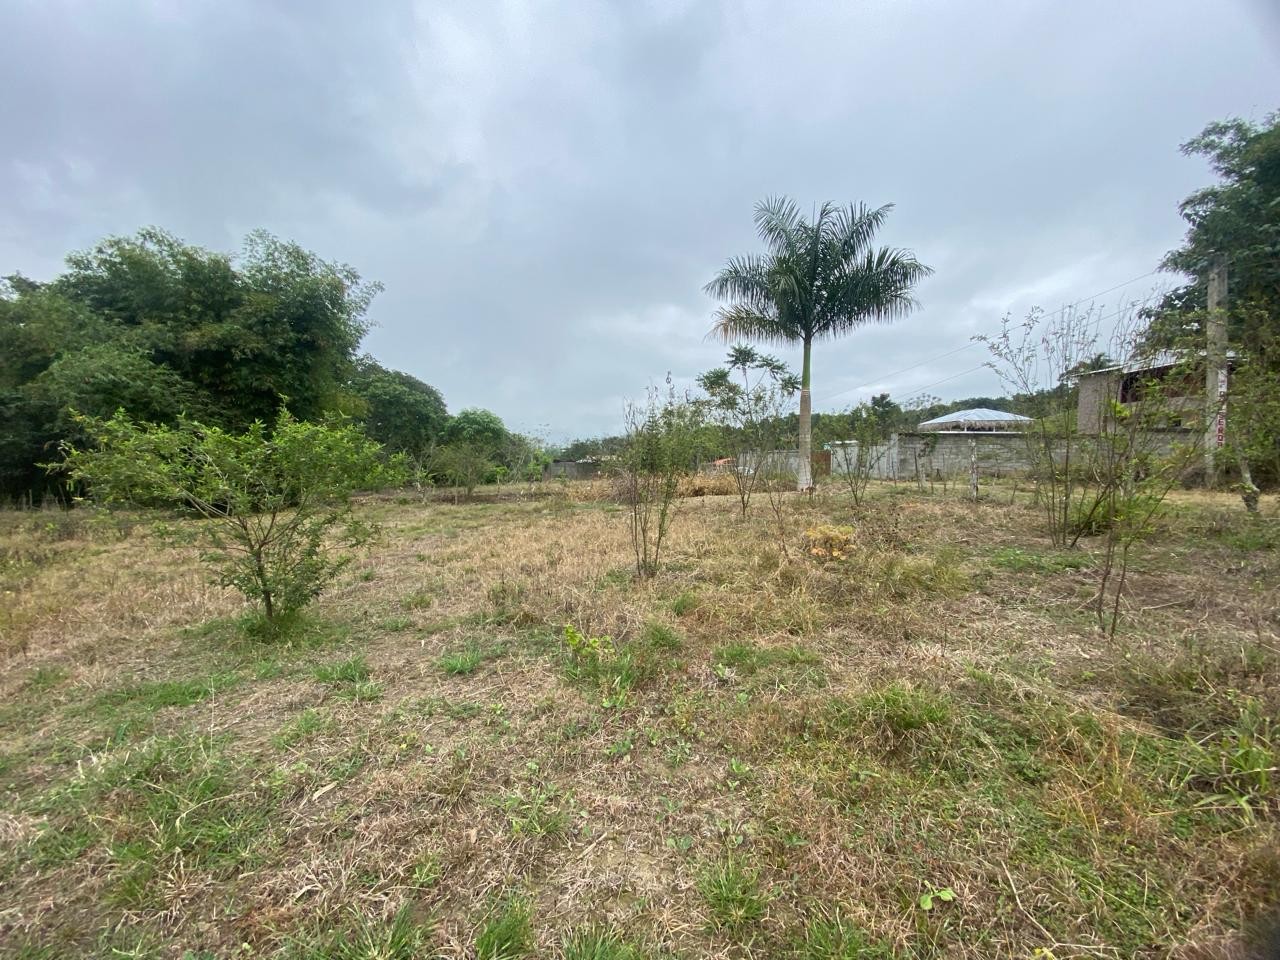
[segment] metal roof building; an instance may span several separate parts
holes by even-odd
[[[979,431],[988,432],[1020,430],[1032,422],[1031,418],[1007,412],[983,408],[974,408],[949,413],[920,423],[918,428],[922,431],[936,431],[940,432],[961,431],[966,432]]]

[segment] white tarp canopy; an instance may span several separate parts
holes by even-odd
[[[983,408],[973,408],[945,414],[919,424],[919,429],[925,431],[962,430],[996,430],[1019,429],[1032,422],[1031,418],[1007,412]]]

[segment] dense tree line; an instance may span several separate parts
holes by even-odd
[[[119,410],[138,423],[175,424],[182,417],[234,432],[274,422],[281,407],[301,421],[317,421],[334,416],[354,419],[389,452],[421,458],[454,441],[479,446],[493,471],[527,463],[533,445],[509,432],[495,414],[469,410],[451,419],[440,392],[413,376],[386,368],[357,352],[368,327],[367,313],[380,285],[362,280],[353,267],[323,260],[314,253],[260,231],[250,234],[237,257],[192,246],[161,230],[145,229],[133,236],[107,238],[88,251],[68,255],[64,272],[46,283],[13,274],[0,282],[0,502],[65,495],[64,477],[41,466],[58,460],[61,444],[86,441],[82,417],[107,418]]]

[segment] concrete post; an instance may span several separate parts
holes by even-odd
[[[1206,361],[1205,399],[1207,424],[1204,450],[1205,482],[1208,487],[1216,486],[1218,479],[1217,453],[1225,444],[1225,411],[1227,388],[1227,371],[1226,354],[1227,340],[1225,311],[1228,299],[1226,262],[1218,257],[1211,267],[1207,279]]]

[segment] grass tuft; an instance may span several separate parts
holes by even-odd
[[[737,859],[730,857],[720,862],[707,866],[699,877],[697,887],[716,927],[740,935],[747,932],[763,918],[767,909],[768,900],[760,886],[757,872],[746,867]]]
[[[529,906],[522,901],[514,900],[508,902],[489,918],[476,936],[475,953],[477,960],[518,960],[531,955],[533,940]]]

